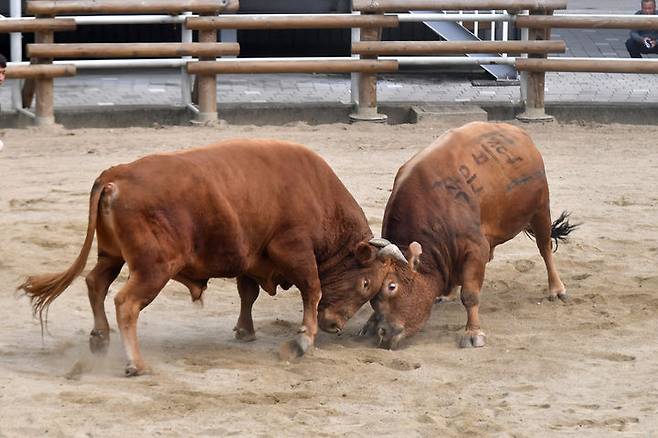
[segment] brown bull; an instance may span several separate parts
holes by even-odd
[[[139,351],[136,331],[139,312],[155,298],[168,280],[173,279],[187,285],[194,300],[200,299],[210,277],[236,277],[241,301],[240,314],[235,329],[238,340],[251,340],[255,337],[251,311],[261,287],[273,296],[279,284],[286,289],[293,285],[300,289],[303,302],[303,323],[295,339],[284,345],[284,355],[302,355],[314,342],[318,325],[318,306],[323,310],[339,303],[347,319],[378,292],[382,280],[372,282],[360,274],[368,269],[360,260],[359,254],[371,252],[371,232],[364,213],[328,165],[316,154],[302,146],[280,141],[239,139],[191,150],[147,156],[132,163],[113,167],[103,172],[95,182],[91,191],[88,228],[82,249],[72,266],[63,273],[29,277],[20,287],[31,298],[34,312],[40,316],[83,270],[96,232],[98,243],[98,262],[86,278],[95,326],[90,335],[90,346],[93,352],[105,352],[109,343],[109,327],[103,304],[109,287],[126,262],[130,272],[128,281],[115,296],[116,316],[128,361],[126,375],[138,375],[148,370]],[[320,311],[320,324],[329,331],[339,329]]]
[[[380,346],[395,348],[402,339],[413,335],[423,327],[437,298],[449,296],[455,287],[461,285],[461,300],[467,312],[467,323],[460,347],[482,347],[486,336],[481,330],[478,312],[480,292],[483,283],[486,263],[493,258],[494,248],[524,231],[534,236],[548,273],[549,298],[566,300],[567,294],[554,263],[551,239],[563,239],[575,226],[568,224],[565,213],[551,225],[548,187],[541,155],[526,132],[513,125],[477,122],[446,132],[430,146],[413,157],[399,169],[384,215],[381,236],[403,250],[407,257],[399,256],[374,267],[383,271],[385,276],[381,291],[372,302],[375,312],[361,333],[379,335]]]

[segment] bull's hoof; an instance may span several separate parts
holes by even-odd
[[[91,330],[89,340],[89,345],[90,349],[93,354],[102,355],[106,354],[109,346],[109,333],[106,334],[99,330]]]
[[[251,332],[246,329],[242,328],[235,327],[234,330],[236,339],[242,342],[251,342],[255,340],[256,338],[255,332]]]
[[[152,373],[151,372],[149,368],[144,366],[140,367],[139,367],[132,363],[128,363],[125,369],[124,374],[125,377],[134,377],[144,375]]]
[[[476,348],[485,346],[486,335],[480,331],[476,332],[472,332],[468,331],[460,338],[459,345],[460,348],[470,348],[474,347]]]
[[[313,345],[310,337],[303,333],[299,333],[294,339],[284,343],[280,346],[279,355],[282,360],[290,361],[298,358],[304,355],[309,349]]]
[[[548,297],[549,301],[555,301],[558,299],[564,303],[566,303],[570,302],[570,296],[565,290],[564,292],[558,293],[554,295],[553,294]]]
[[[358,332],[358,336],[364,337],[369,336],[367,337],[373,336],[376,334],[377,330],[377,323],[378,322],[369,320]]]

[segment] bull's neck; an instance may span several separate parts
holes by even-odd
[[[317,260],[318,272],[320,280],[335,272],[349,269],[353,266],[347,266],[354,262],[353,252],[359,242],[368,241],[374,237],[369,228],[360,233],[356,233],[348,238],[345,238],[334,246],[335,250],[327,252],[319,256]]]
[[[457,264],[459,248],[451,226],[439,219],[430,225],[424,225],[412,226],[404,229],[403,233],[397,233],[393,230],[388,230],[386,238],[400,247],[406,254],[408,245],[414,240],[421,244],[423,252],[420,258],[421,262],[418,271],[422,276],[425,283],[435,291],[436,296],[449,294],[455,285],[457,280],[454,271]]]

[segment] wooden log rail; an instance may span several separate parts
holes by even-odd
[[[526,53],[565,53],[567,44],[561,40],[550,40],[548,41],[413,41],[383,41],[353,42],[352,47],[352,54],[367,55],[402,56],[483,53],[507,53],[511,54]]]
[[[0,20],[0,33],[24,32],[51,31],[71,31],[76,29],[76,23],[74,19],[65,19],[61,18],[59,19],[6,19]]]
[[[515,26],[523,28],[576,28],[599,29],[627,29],[658,30],[658,16],[635,15],[626,17],[595,17],[573,16],[549,16],[521,15],[516,17]]]
[[[71,64],[60,64],[56,65],[48,64],[34,64],[36,65],[14,66],[8,66],[6,70],[6,77],[9,79],[27,79],[48,78],[70,76],[74,76],[76,73],[76,67]]]
[[[216,14],[222,12],[236,12],[239,8],[239,0],[234,0],[105,0],[39,0],[27,2],[27,12],[31,14],[52,16],[64,14],[146,14],[155,13],[178,14],[185,12],[192,12],[202,14]]]
[[[230,61],[226,60],[189,62],[187,66],[187,72],[191,74],[207,75],[226,74],[250,74],[273,73],[350,73],[354,72],[367,73],[394,72],[398,70],[398,62],[389,60],[355,60],[310,60],[298,61],[294,60],[288,61]]]
[[[186,27],[193,30],[243,29],[319,29],[342,28],[389,27],[396,27],[400,24],[397,16],[370,15],[336,15],[302,16],[298,17],[263,15],[248,15],[238,16],[192,17],[186,19]]]
[[[29,56],[33,57],[54,58],[137,58],[144,57],[148,58],[189,56],[202,57],[235,56],[239,55],[240,48],[238,43],[85,43],[83,44],[29,44],[27,48]]]
[[[579,72],[602,73],[620,73],[653,74],[658,73],[658,60],[650,59],[639,60],[624,59],[598,58],[572,59],[574,58],[543,59],[518,58],[515,63],[516,67],[519,71],[538,72]]]
[[[353,0],[353,10],[368,13],[403,12],[414,10],[432,11],[445,10],[499,10],[518,11],[522,10],[541,11],[550,11],[567,8],[567,0],[449,0]]]

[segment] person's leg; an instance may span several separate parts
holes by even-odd
[[[642,44],[637,42],[631,38],[628,38],[625,44],[628,52],[631,58],[641,58],[642,48],[646,49],[647,48],[640,45]]]

